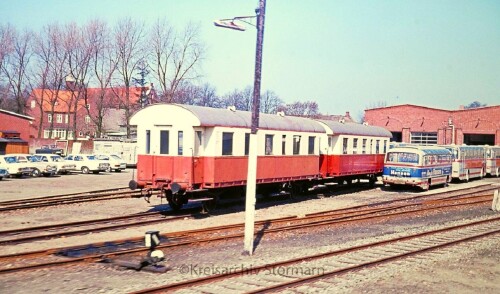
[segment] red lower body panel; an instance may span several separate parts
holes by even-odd
[[[320,169],[322,177],[335,177],[353,175],[374,174],[383,173],[384,154],[350,154],[344,155],[320,155]]]
[[[146,185],[159,188],[163,183],[175,182],[178,183],[187,183],[188,187],[212,188],[238,186],[246,184],[248,168],[248,161],[247,157],[236,157],[232,156],[222,157],[185,157],[169,156],[147,155],[139,155],[137,166],[137,181],[148,183]],[[314,178],[318,177],[319,156],[312,155],[310,156],[264,156],[258,158],[257,167],[257,183],[263,183],[284,182],[294,180],[300,180]]]

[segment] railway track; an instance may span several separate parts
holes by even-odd
[[[436,199],[423,201],[418,203],[394,203],[381,205],[377,207],[370,205],[366,205],[362,208],[358,207],[327,211],[320,214],[314,214],[303,216],[294,216],[256,222],[256,232],[267,235],[280,232],[318,228],[325,226],[335,226],[348,224],[352,225],[361,224],[365,222],[382,221],[397,217],[406,217],[413,214],[429,213],[446,209],[455,209],[469,206],[490,204],[492,195],[480,195],[472,197],[462,197],[462,199],[452,199],[448,196],[440,200]],[[0,260],[5,264],[9,262],[13,264],[23,264],[16,267],[0,268],[0,274],[76,263],[107,260],[119,256],[134,254],[145,254],[149,249],[142,247],[143,237],[114,241],[75,247],[60,248],[0,256]],[[163,244],[157,247],[158,249],[234,239],[243,237],[243,224],[234,224],[231,225],[162,234]],[[70,256],[72,258],[64,258],[60,256]]]
[[[185,209],[180,213],[170,213],[150,212],[100,219],[57,224],[51,225],[39,226],[0,231],[0,245],[13,244],[17,244],[27,242],[80,235],[105,231],[129,228],[129,227],[140,226],[157,223],[163,223],[183,219],[192,218],[194,214],[199,212],[199,208]]]
[[[304,289],[297,291],[320,292],[325,291],[324,284],[328,284],[328,279],[351,272],[357,271],[371,267],[388,263],[414,256],[418,256],[431,251],[442,250],[448,247],[473,241],[481,238],[490,237],[500,240],[500,216],[491,219],[435,230],[349,248],[312,255],[259,266],[253,266],[232,271],[228,273],[208,275],[199,278],[133,292],[137,294],[148,293],[162,293],[181,290],[191,293],[205,293],[209,292],[236,293],[243,291],[247,293],[269,293],[304,285],[308,286]],[[323,281],[322,284],[314,285],[318,281]]]
[[[0,202],[0,211],[8,211],[26,209],[38,208],[58,205],[79,203],[97,201],[117,199],[135,197],[133,198],[141,197],[140,191],[132,191],[127,188],[115,188],[113,189],[99,190],[87,192],[67,194],[34,198]]]
[[[183,210],[181,215],[173,213],[163,218],[158,218],[158,212],[150,212],[102,219],[73,222],[24,228],[19,228],[11,230],[0,231],[0,245],[21,243],[54,238],[66,237],[119,229],[130,227],[177,220],[192,217],[192,213],[198,212],[199,208],[194,208],[187,210]],[[371,204],[370,207],[385,205],[393,205],[392,209],[396,203],[408,203],[417,201],[421,199],[426,199],[431,202],[433,198],[439,198],[442,194],[447,195],[446,199],[452,199],[456,197],[461,197],[465,194],[485,193],[492,189],[488,184],[483,186],[445,193],[437,193],[426,195],[421,195],[401,200],[388,201]],[[331,211],[324,211],[317,213],[306,214],[305,217],[321,216],[345,212],[346,210],[335,210]],[[348,209],[356,213],[357,209],[366,210],[366,205],[355,206]]]

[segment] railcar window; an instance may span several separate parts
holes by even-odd
[[[313,136],[309,136],[308,147],[308,154],[310,155],[314,154],[315,144],[315,137]]]
[[[285,155],[286,153],[286,135],[282,135],[282,155]]]
[[[178,155],[183,155],[183,131],[178,131]]]
[[[232,155],[233,151],[233,133],[225,132],[223,132],[222,152],[222,155]]]
[[[160,133],[160,154],[169,154],[169,131],[167,130],[161,130]],[[148,152],[147,152],[148,154],[150,153]],[[149,142],[149,140],[147,141]],[[149,143],[147,144],[149,145]],[[148,148],[149,150],[149,147]]]
[[[379,152],[379,148],[380,140],[376,140],[375,151],[376,154],[380,153]]]
[[[332,144],[333,138],[330,136],[328,138],[328,146],[330,150],[332,146]]]
[[[273,135],[265,135],[265,155],[272,155],[273,153]]]
[[[344,138],[343,141],[343,154],[347,154],[348,152],[348,138]]]
[[[383,153],[385,154],[387,151],[387,141],[383,141]]]
[[[363,139],[362,144],[362,153],[365,154],[366,154],[367,139]]]
[[[358,143],[358,139],[356,138],[354,138],[353,143],[353,154],[357,154]]]
[[[150,154],[150,143],[151,135],[150,130],[146,130],[146,141],[145,152],[146,154]]]
[[[196,131],[195,134],[195,142],[194,151],[194,155],[197,156],[199,155],[199,151],[200,147],[202,144],[202,132],[200,131]]]
[[[244,152],[245,155],[249,155],[249,147],[250,135],[249,133],[245,133],[245,151],[244,149],[245,154]]]
[[[296,155],[300,154],[300,144],[301,136],[298,135],[294,135],[293,138],[293,154]]]

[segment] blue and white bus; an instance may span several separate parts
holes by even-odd
[[[432,185],[445,185],[451,181],[452,159],[452,155],[450,151],[445,148],[434,146],[405,146],[392,148],[387,152],[384,163],[383,178],[384,184],[395,185],[407,185],[420,187],[424,190],[428,190]]]

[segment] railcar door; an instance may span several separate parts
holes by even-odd
[[[194,141],[192,161],[192,185],[201,184],[203,181],[204,165],[203,160],[203,156],[204,146],[203,148],[204,140],[204,134],[203,130],[199,129],[199,130],[195,129],[194,136]]]

